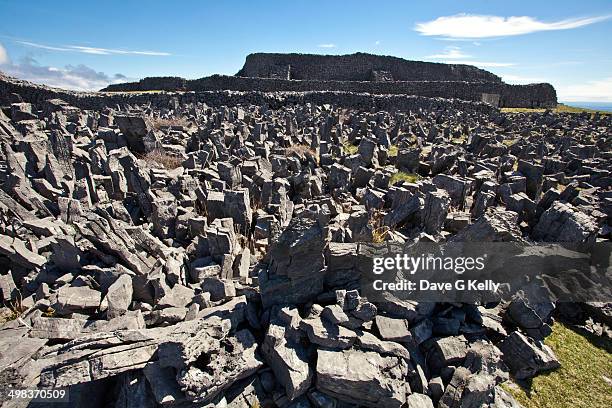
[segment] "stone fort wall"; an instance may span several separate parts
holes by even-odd
[[[266,78],[279,78],[279,72],[287,72],[283,79],[334,81],[368,81],[375,80],[373,73],[382,71],[390,74],[390,79],[394,81],[478,81],[501,82],[501,78],[487,71],[468,65],[411,61],[395,57],[358,53],[347,55],[334,55],[262,53],[255,53],[247,56],[243,67],[235,76]]]
[[[187,80],[180,77],[147,77],[136,82],[124,83],[109,85],[109,89],[115,86],[124,92],[150,90],[177,91],[182,91],[187,90]]]
[[[504,83],[499,77],[487,71],[469,65],[447,64],[412,61],[394,57],[360,53],[336,56],[325,55],[257,53],[248,55],[242,69],[234,76],[215,75],[193,80],[171,77],[154,77],[131,83],[110,85],[103,91],[136,91],[159,90],[212,91],[223,90],[273,92],[335,91],[389,95],[413,95],[429,97],[455,98],[471,101],[484,101],[495,106],[506,107],[548,108],[557,106],[556,90],[549,84],[510,85]]]

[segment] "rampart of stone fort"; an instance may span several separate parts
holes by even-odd
[[[116,92],[161,90],[168,91],[214,91],[221,90],[277,92],[337,91],[386,95],[409,95],[460,99],[468,101],[481,101],[499,107],[554,107],[557,103],[556,91],[550,84],[544,83],[524,85],[505,84],[499,77],[485,70],[468,65],[435,63],[405,60],[400,58],[359,53],[341,56],[297,54],[257,53],[248,56],[242,69],[234,76],[217,75],[191,80],[174,77],[149,77],[137,82],[111,85],[102,91]]]
[[[282,79],[332,81],[368,81],[383,82],[396,81],[474,81],[501,82],[501,78],[487,71],[469,65],[434,63],[429,62],[411,61],[395,57],[358,53],[347,55],[323,55],[303,54],[255,53],[247,56],[244,66],[236,75],[243,77],[274,78]]]

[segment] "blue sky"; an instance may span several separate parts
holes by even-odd
[[[0,1],[0,70],[25,79],[76,89],[98,89],[109,83],[138,79],[146,76],[171,75],[196,78],[215,73],[234,74],[240,69],[247,54],[253,52],[294,52],[328,54],[342,54],[360,51],[426,61],[468,63],[490,70],[511,83],[550,82],[555,86],[562,101],[612,101],[612,0],[558,1],[446,1],[320,1],[316,0],[250,1],[125,1]]]

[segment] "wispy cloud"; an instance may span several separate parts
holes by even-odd
[[[81,52],[90,54],[107,55],[113,54],[126,55],[134,55],[157,56],[170,56],[171,54],[166,52],[152,51],[144,50],[146,51],[132,51],[109,49],[92,47],[78,46],[70,46],[70,48]]]
[[[336,44],[332,43],[325,43],[323,44],[318,44],[318,46],[316,47],[323,48],[335,48],[337,47]]]
[[[58,46],[54,46],[26,41],[15,41],[18,43],[30,47],[53,51],[68,52],[75,52],[98,55],[130,55],[153,56],[169,56],[173,54],[166,52],[144,50],[130,50],[114,49],[95,47],[74,45]]]
[[[36,48],[55,51],[71,51],[71,49],[67,48],[57,47],[41,44],[34,43],[26,41],[22,41],[18,40],[14,42],[19,43],[19,44],[31,47]]]
[[[450,47],[446,47],[442,53],[428,56],[425,58],[434,59],[462,59],[468,58],[472,57],[462,52],[460,48],[452,46]]]
[[[376,42],[375,40],[375,45],[380,45],[381,41],[377,40]]]
[[[609,77],[599,80],[588,81],[583,83],[574,84],[565,86],[557,86],[558,99],[563,101],[574,102],[588,101],[589,102],[612,102],[612,77]]]
[[[462,13],[456,15],[439,17],[433,20],[416,24],[414,29],[422,35],[456,39],[469,39],[514,36],[542,31],[561,30],[573,29],[603,21],[612,17],[611,15],[566,19],[553,22],[544,22],[529,16],[515,16],[507,17],[488,15],[475,15]]]

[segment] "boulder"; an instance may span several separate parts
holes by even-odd
[[[300,323],[300,327],[308,336],[310,342],[327,348],[342,349],[350,348],[357,338],[357,334],[353,331],[344,327],[319,318],[312,318],[308,319],[303,319]]]
[[[518,379],[525,379],[533,377],[540,372],[554,369],[560,366],[559,362],[551,349],[547,345],[529,338],[516,330],[507,336],[498,346],[503,354],[503,361],[509,368],[513,376]]]
[[[554,242],[593,243],[596,237],[598,229],[596,221],[592,218],[573,207],[571,204],[560,202],[555,202],[541,216],[532,233],[534,239],[546,242]]]
[[[101,299],[101,293],[86,286],[76,287],[72,287],[64,286],[57,291],[57,300],[54,306],[57,313],[64,315],[76,312],[87,313],[91,313],[100,307]]]
[[[404,359],[395,357],[384,357],[377,353],[354,350],[335,351],[319,349],[317,354],[316,379],[316,386],[319,391],[346,402],[372,408],[385,407],[401,407],[406,401],[406,395],[410,392],[407,382],[406,374],[408,369],[407,363]]]

